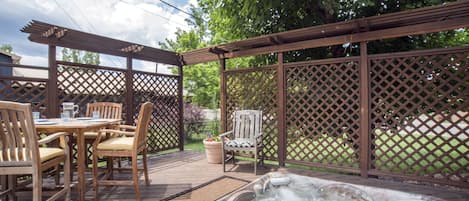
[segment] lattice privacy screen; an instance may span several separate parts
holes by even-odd
[[[286,160],[319,163],[335,166],[341,166],[358,168],[359,144],[359,66],[358,58],[354,59],[336,60],[321,63],[313,62],[290,63],[286,67],[286,117],[287,133]]]
[[[286,147],[284,151],[287,163],[294,163],[311,166],[325,167],[354,172],[365,171],[372,175],[396,176],[469,187],[469,47],[452,48],[374,55],[368,55],[369,72],[363,71],[358,57],[338,58],[284,64],[285,104],[278,106],[276,67],[265,67],[226,71],[227,102],[227,125],[231,128],[231,115],[234,110],[245,109],[261,109],[264,113],[264,130],[267,134],[265,152],[269,159],[278,159],[277,150],[283,147],[277,147],[277,110],[284,107],[286,111]],[[360,73],[367,73],[370,83],[365,83],[369,89],[369,107],[360,108]],[[360,136],[360,118],[369,118],[370,133]],[[360,147],[369,147],[367,159],[360,160]],[[370,117],[360,117],[360,109],[369,111]],[[361,162],[369,160],[369,167],[360,166]],[[362,139],[370,144],[360,144]]]
[[[79,106],[79,115],[84,117],[86,110],[86,104],[90,102],[117,102],[125,104],[125,95],[126,91],[125,84],[125,70],[112,70],[93,68],[88,68],[77,66],[58,65],[58,73],[57,71],[59,106],[64,102],[73,102]],[[124,105],[123,110],[124,115],[127,112]]]
[[[16,79],[18,80],[0,79],[0,100],[9,101],[28,103],[32,103],[32,110],[34,111],[41,112],[41,115],[45,116],[47,105],[46,97],[47,89],[47,80],[40,81],[36,80],[32,81],[27,78]]]
[[[276,160],[278,156],[277,151],[277,137],[278,133],[277,124],[277,74],[275,68],[260,68],[252,71],[248,71],[246,72],[241,70],[231,71],[226,71],[225,76],[226,74],[227,110],[227,130],[232,130],[232,115],[235,110],[251,109],[263,111],[263,123],[264,147],[263,152],[266,159]]]
[[[469,63],[469,48],[435,52],[417,52],[413,54],[402,54],[391,56],[379,56],[370,58],[371,70],[371,134],[372,142],[371,157],[372,169],[385,173],[409,175],[453,182],[469,182]]]
[[[145,73],[133,73],[133,87],[134,93],[133,97],[134,106],[134,110],[138,111],[140,107],[140,104],[146,101],[151,101],[154,105],[153,115],[150,122],[150,131],[148,137],[148,147],[149,151],[156,151],[165,150],[178,147],[179,143],[179,119],[180,109],[178,99],[178,76],[160,75]],[[134,118],[137,118],[137,113],[135,113]]]
[[[126,74],[125,70],[94,67],[88,67],[64,65],[58,65],[58,79],[59,105],[63,102],[73,102],[80,106],[80,115],[84,115],[86,108],[86,104],[90,102],[118,102],[123,103],[123,118],[125,118],[127,112],[132,112],[134,122],[137,118],[141,103],[148,101],[154,103],[154,111],[151,119],[148,137],[148,151],[153,152],[179,147],[179,114],[180,116],[178,97],[178,76],[164,75],[133,71],[132,88],[133,86],[133,104],[132,111],[127,111],[126,94],[127,96],[126,81]]]

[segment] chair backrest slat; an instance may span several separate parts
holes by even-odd
[[[30,104],[26,104],[4,101],[0,101],[0,145],[1,149],[0,160],[0,166],[6,166],[14,164],[19,165],[30,165],[39,161],[39,157],[37,141],[37,134],[34,128],[34,125],[32,117],[32,112]]]
[[[257,110],[241,110],[239,111],[235,111],[233,115],[233,129],[234,137],[237,138],[243,138],[253,140],[255,135],[259,134],[261,132],[262,126],[262,112]]]
[[[88,103],[87,105],[86,116],[91,117],[94,111],[98,111],[100,115],[101,118],[110,119],[122,119],[122,104],[120,103],[106,102],[98,102],[94,103]]]
[[[134,143],[135,148],[139,148],[142,146],[146,145],[147,138],[148,132],[148,126],[150,122],[152,116],[153,108],[153,104],[149,102],[146,102],[141,105],[139,113],[135,132]]]

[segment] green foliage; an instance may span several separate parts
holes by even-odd
[[[191,27],[189,31],[177,30],[175,40],[167,40],[159,45],[163,48],[178,52],[184,52],[213,45],[236,41],[267,34],[276,33],[296,29],[349,20],[435,5],[439,5],[450,1],[437,0],[380,1],[364,0],[345,0],[341,1],[329,0],[303,0],[295,1],[281,0],[263,1],[241,0],[198,0],[199,8],[191,7],[193,17],[186,20]],[[368,49],[370,54],[378,53],[404,51],[415,49],[444,47],[468,44],[468,29],[455,30],[437,33],[375,41],[369,42]],[[218,62],[213,62],[184,67],[184,86],[193,97],[192,101],[200,106],[213,108],[218,106],[219,95],[219,87]],[[290,62],[335,57],[341,57],[359,54],[359,45],[353,44],[348,47],[343,45],[285,52],[284,57],[285,62]],[[276,53],[267,55],[255,56],[227,60],[227,69],[245,68],[273,64],[277,62]]]
[[[212,43],[217,44],[236,41],[252,37],[296,29],[366,17],[441,4],[449,1],[437,0],[421,0],[397,1],[347,0],[343,1],[327,0],[310,0],[292,1],[282,0],[262,1],[240,0],[199,0],[200,7],[209,17],[208,29],[212,35]],[[444,47],[465,44],[461,39],[466,32],[449,31],[440,33],[409,37],[405,37],[388,40],[376,41],[369,43],[369,53],[376,53],[402,51],[420,48]],[[358,46],[352,45],[350,50],[340,45],[335,46],[287,52],[284,56],[285,60],[289,62],[334,57],[341,57],[358,53]],[[276,55],[269,55],[257,56],[251,60],[250,66],[255,66],[259,64],[272,64],[276,62]]]
[[[0,50],[5,51],[3,52],[11,53],[13,49],[11,45],[7,44],[4,44],[0,46]]]
[[[65,61],[76,63],[82,63],[86,64],[99,65],[100,63],[100,57],[98,53],[89,52],[87,51],[83,51],[67,48],[63,48],[62,51],[62,60]]]

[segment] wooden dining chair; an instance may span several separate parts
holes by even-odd
[[[107,186],[122,185],[126,186],[133,185],[136,193],[136,200],[141,200],[138,178],[138,171],[143,170],[145,178],[146,185],[149,185],[147,162],[147,140],[148,128],[153,109],[153,103],[147,102],[142,104],[138,116],[137,124],[134,131],[127,131],[108,129],[104,129],[99,131],[97,138],[93,146],[93,181],[95,192],[95,200],[98,200],[98,194],[99,186]],[[131,166],[133,180],[131,181],[113,180],[113,163],[112,161],[113,157],[130,157],[132,162],[132,168]],[[107,163],[108,167],[104,180],[98,180],[98,157],[107,157],[111,160]],[[143,169],[138,169],[137,166],[137,157],[140,152],[143,156]],[[104,138],[111,135],[118,135],[121,137]]]
[[[52,134],[38,141],[38,136],[33,122],[31,105],[5,101],[0,101],[0,176],[8,175],[8,189],[0,194],[6,194],[15,198],[16,175],[32,175],[33,193],[31,200],[36,201],[42,200],[42,172],[58,166],[60,163],[64,163],[64,188],[52,196],[47,200],[55,200],[61,196],[65,196],[65,200],[70,200],[70,155],[68,150],[67,143],[63,143],[64,148],[40,147],[60,138],[66,142],[68,142],[68,134],[63,132]]]
[[[100,118],[111,119],[121,119],[122,117],[122,103],[106,102],[97,102],[93,103],[88,103],[87,106],[86,114],[84,114],[88,117],[91,117],[93,112],[97,111],[100,115]]]
[[[96,102],[92,103],[87,104],[85,116],[88,117],[92,117],[93,112],[99,112],[100,117],[98,118],[109,119],[122,119],[122,111],[123,105],[122,103],[106,102]],[[85,151],[85,157],[88,165],[90,162],[88,158],[88,151],[89,151],[88,147],[92,147],[92,145],[96,139],[97,135],[98,135],[97,131],[90,131],[84,133],[85,137],[85,143],[87,148]],[[75,144],[76,143],[76,139],[74,139]],[[119,160],[119,164],[120,166],[120,162]]]

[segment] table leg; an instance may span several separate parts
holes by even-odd
[[[86,186],[85,181],[85,176],[86,162],[84,154],[85,148],[86,150],[85,139],[84,135],[81,131],[81,130],[77,132],[77,155],[78,155],[77,159],[77,163],[78,169],[77,167],[78,185],[78,191],[79,201],[84,201],[85,199]]]

